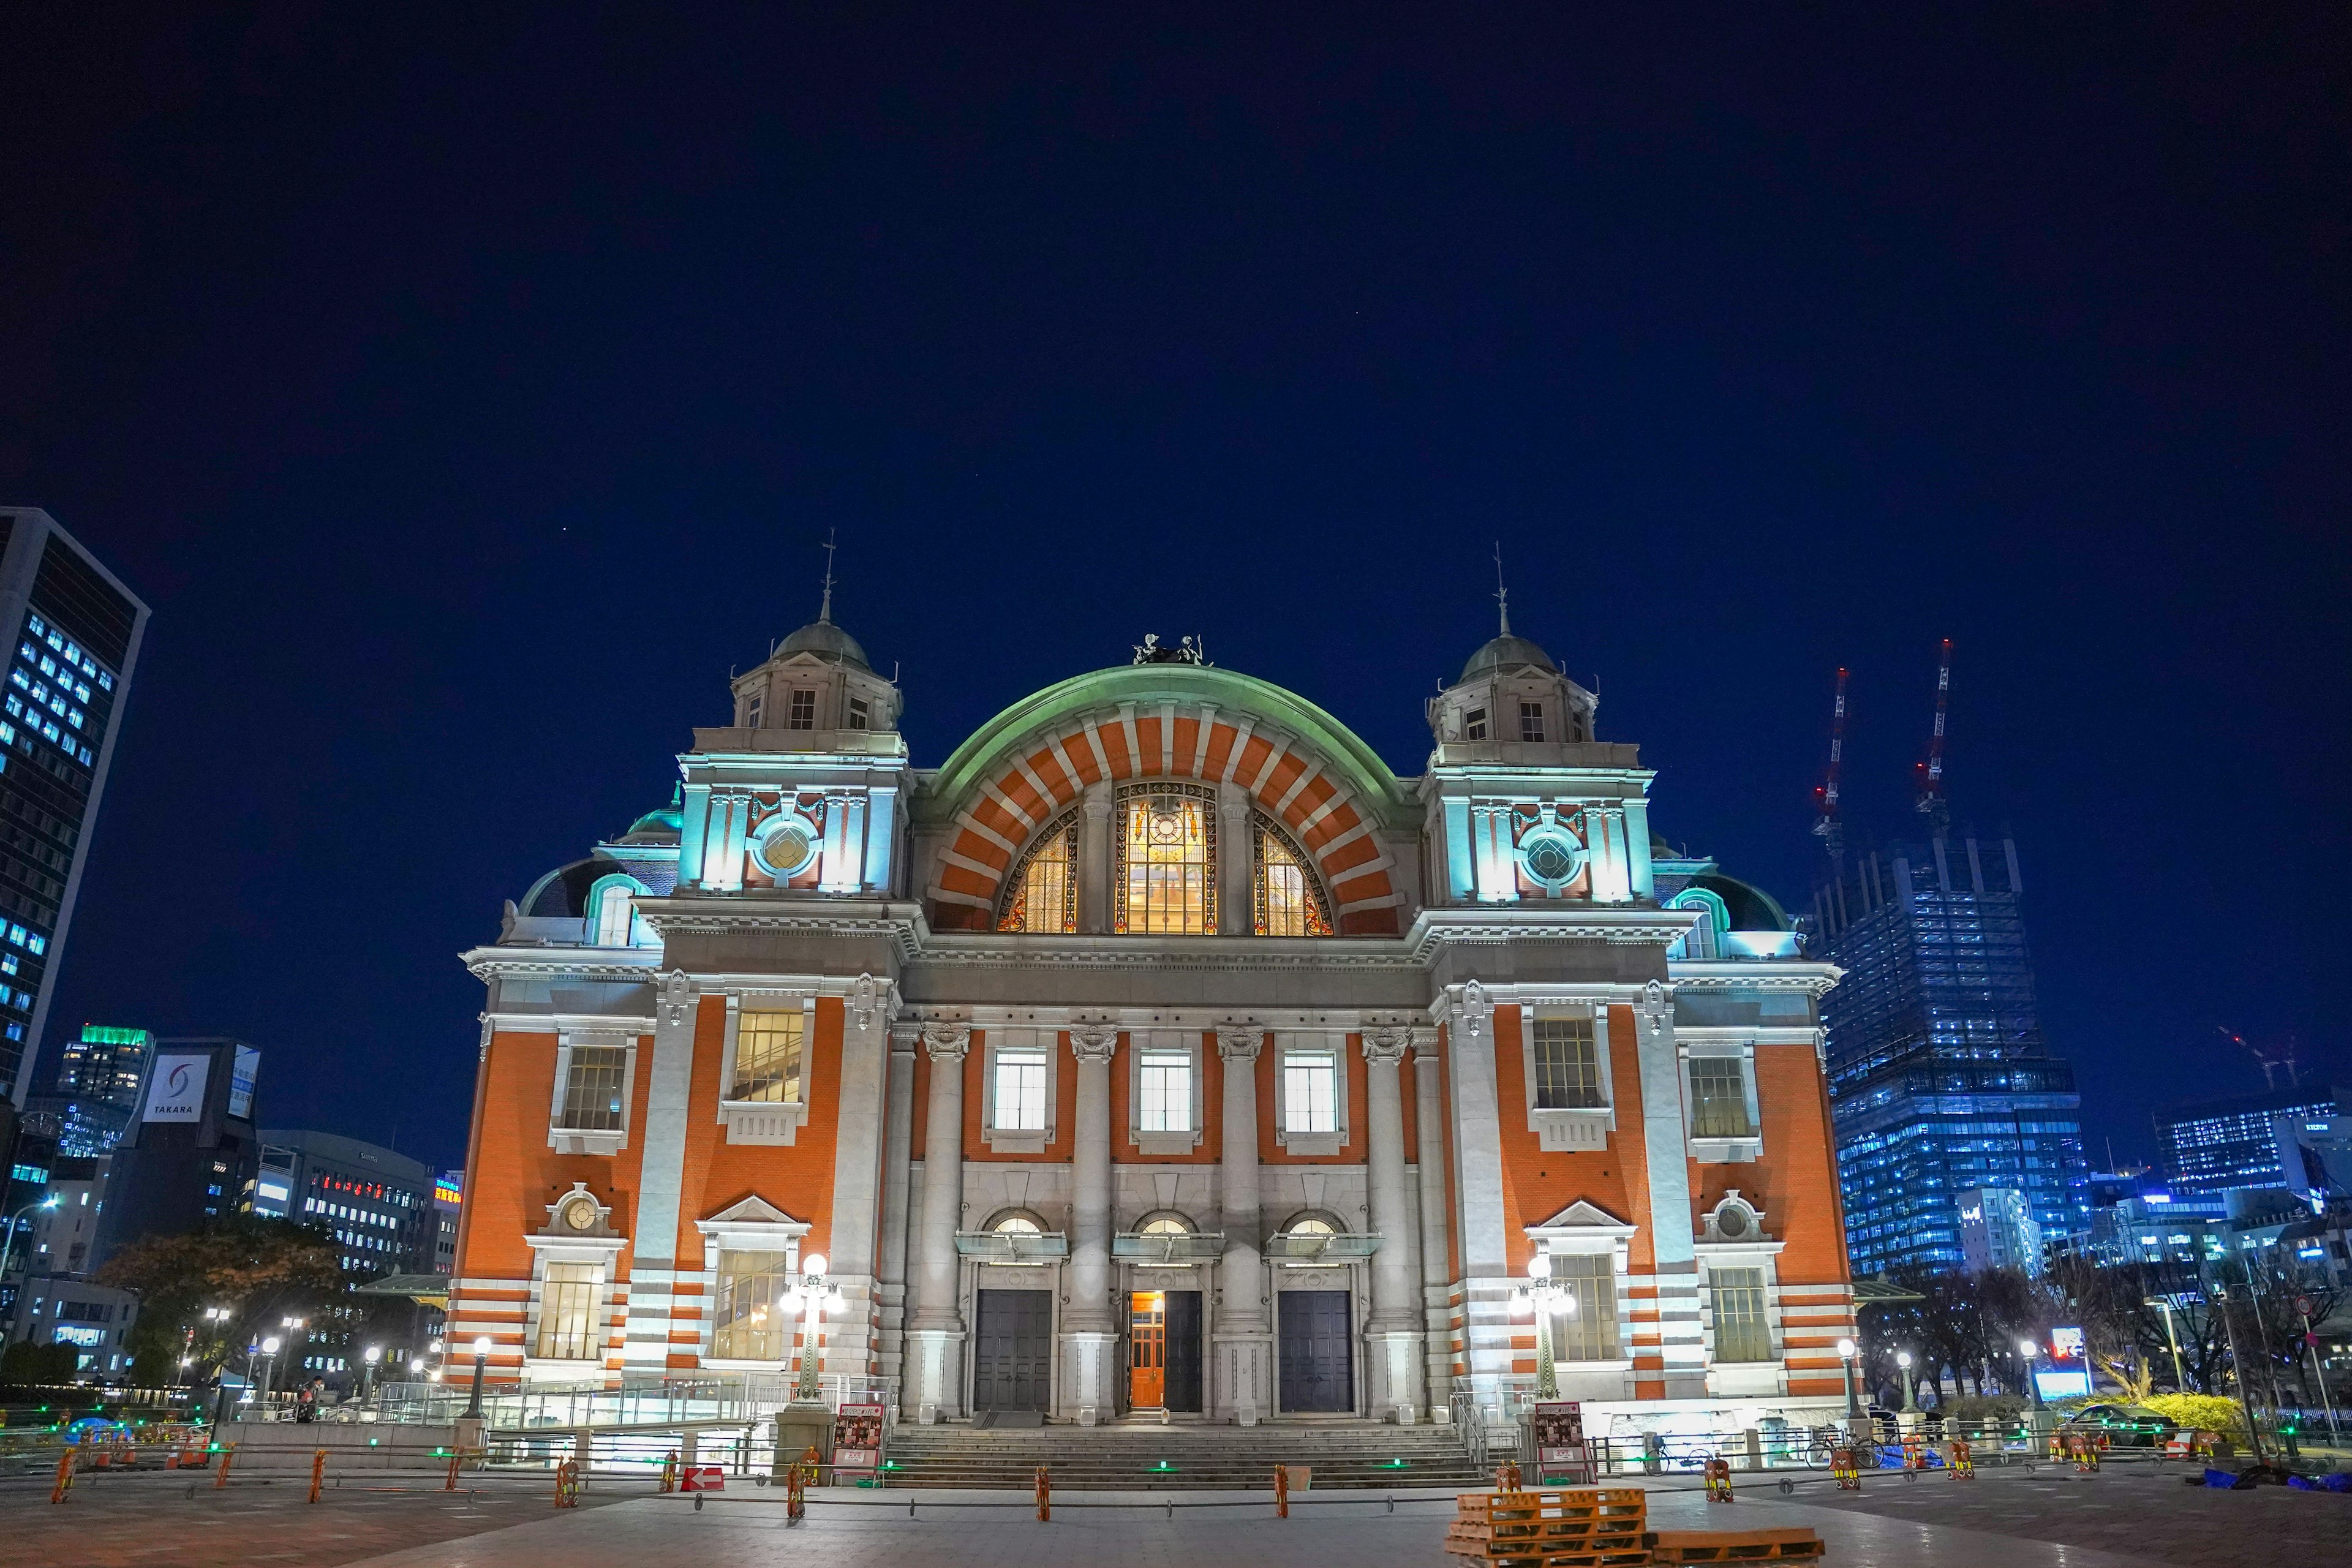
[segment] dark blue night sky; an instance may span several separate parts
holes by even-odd
[[[903,10],[314,5],[144,22],[46,6],[0,24],[0,500],[46,506],[155,605],[46,1051],[83,1019],[243,1036],[263,1048],[263,1120],[367,1136],[445,1164],[461,1159],[481,990],[455,960],[537,876],[667,797],[690,726],[725,715],[725,679],[814,613],[823,535],[840,531],[838,617],[903,684],[917,763],[933,766],[995,710],[1158,631],[1323,703],[1408,773],[1427,752],[1420,704],[1493,629],[1491,541],[1504,543],[1515,625],[1602,695],[1601,734],[1643,744],[1659,832],[1802,904],[1819,850],[1807,830],[1837,664],[1855,672],[1846,799],[1855,840],[1916,832],[1907,776],[1926,741],[1937,638],[1956,640],[1949,784],[1956,821],[2020,838],[2048,1036],[2080,1068],[2093,1158],[2153,1155],[2152,1108],[2261,1081],[2216,1029],[2302,1038],[2307,1062],[2352,1079],[2342,1019],[2347,795],[2352,37],[2340,6],[2000,8],[1939,22],[1864,7],[1790,25],[1728,7],[1622,29],[1547,6],[1512,22],[1445,8]]]

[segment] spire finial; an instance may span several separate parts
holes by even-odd
[[[823,594],[819,620],[820,624],[830,624],[831,595],[835,580],[832,568],[835,549],[835,530],[828,530],[828,536],[824,547],[827,554],[827,563],[823,583]]]
[[[1496,598],[1498,602],[1500,626],[1500,635],[1506,637],[1510,635],[1507,609],[1507,590],[1505,585],[1499,541],[1495,542],[1494,558],[1496,569],[1497,587]]]

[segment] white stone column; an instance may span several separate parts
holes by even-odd
[[[893,1008],[890,981],[861,973],[844,996],[833,1198],[828,1232],[830,1277],[846,1300],[842,1312],[829,1315],[824,1366],[834,1372],[863,1377],[876,1372],[875,1304],[878,1294],[880,1218],[877,1198],[882,1185],[888,1017]]]
[[[934,1022],[921,1031],[931,1066],[927,1110],[925,1163],[916,1305],[907,1333],[910,1394],[902,1397],[922,1420],[954,1416],[961,1414],[961,1359],[966,1334],[958,1300],[960,1266],[954,1245],[962,1208],[962,1064],[971,1043],[968,1025]]]
[[[1370,1312],[1366,1323],[1368,1397],[1370,1413],[1394,1417],[1401,1425],[1413,1424],[1424,1404],[1417,1229],[1413,1225],[1406,1177],[1400,1068],[1412,1037],[1404,1027],[1375,1026],[1360,1036],[1367,1062],[1368,1181],[1371,1227],[1382,1238],[1370,1261]]]
[[[641,1185],[635,1221],[623,1352],[625,1367],[632,1372],[659,1372],[667,1369],[677,1271],[677,1243],[683,1196],[683,1173],[699,998],[694,980],[675,968],[658,982],[654,1036],[650,1052],[639,1050],[637,1069],[649,1075],[646,1124],[634,1134],[642,1139]]]
[[[908,1222],[911,1177],[912,1092],[919,1026],[908,1021],[890,1025],[885,1120],[885,1157],[881,1200],[881,1254],[878,1270],[880,1310],[879,1373],[887,1381],[899,1379],[904,1370],[904,1336],[908,1292]],[[913,1409],[909,1387],[900,1384],[901,1405]]]
[[[1226,935],[1251,935],[1255,930],[1253,881],[1255,848],[1251,837],[1251,799],[1240,785],[1229,783],[1219,784],[1217,844],[1219,910],[1218,932]]]
[[[1078,1024],[1069,1031],[1077,1067],[1074,1112],[1073,1208],[1067,1299],[1061,1316],[1062,1376],[1057,1382],[1055,1406],[1088,1426],[1117,1411],[1118,1393],[1114,1381],[1118,1325],[1109,1300],[1112,1280],[1110,1249],[1113,1217],[1109,1076],[1119,1034],[1107,1024]]]
[[[1225,1240],[1218,1268],[1210,1410],[1214,1417],[1251,1426],[1271,1410],[1274,1346],[1261,1247],[1263,1227],[1260,1194],[1256,1064],[1265,1038],[1263,1029],[1251,1025],[1217,1030],[1223,1071],[1221,1122],[1222,1173],[1221,1223]]]
[[[1412,1030],[1412,1053],[1416,1081],[1416,1129],[1421,1244],[1421,1279],[1427,1395],[1433,1421],[1448,1420],[1452,1373],[1450,1320],[1451,1271],[1444,1163],[1445,1126],[1441,1060],[1434,1028],[1420,1027]]]
[[[1082,933],[1101,934],[1110,931],[1112,859],[1110,832],[1115,802],[1111,784],[1101,783],[1088,787],[1084,795],[1079,862],[1075,873],[1079,876],[1079,930]]]
[[[1652,980],[1634,1006],[1646,1173],[1665,1399],[1703,1398],[1706,1392],[1681,1072],[1674,1029],[1674,1003],[1664,983]],[[1635,1380],[1647,1381],[1649,1375],[1637,1363]]]

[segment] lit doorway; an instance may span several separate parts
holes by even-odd
[[[1129,1325],[1130,1365],[1129,1407],[1135,1409],[1159,1409],[1164,1407],[1166,1393],[1167,1310],[1166,1292],[1156,1291],[1131,1291]]]

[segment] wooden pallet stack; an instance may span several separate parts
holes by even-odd
[[[1706,1564],[1738,1563],[1808,1563],[1821,1558],[1824,1543],[1811,1529],[1766,1529],[1724,1531],[1660,1531],[1651,1535],[1653,1563],[1663,1565]]]
[[[1456,1520],[1449,1529],[1445,1550],[1450,1553],[1477,1559],[1496,1568],[1639,1568],[1652,1561],[1646,1537],[1646,1498],[1641,1488],[1499,1490],[1459,1495]]]

